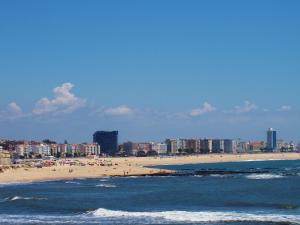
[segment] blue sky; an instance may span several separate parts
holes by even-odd
[[[300,1],[111,1],[10,1],[0,2],[0,137],[15,139],[37,139],[50,138],[59,141],[66,139],[73,142],[91,141],[91,135],[96,130],[120,130],[120,140],[162,140],[167,137],[210,137],[254,139],[265,139],[265,131],[269,126],[279,130],[279,137],[289,140],[300,141],[299,131],[300,127],[299,83],[300,59]]]

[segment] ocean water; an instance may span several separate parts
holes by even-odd
[[[269,225],[276,224],[281,225],[300,224],[300,161],[254,161],[232,163],[185,165],[177,166],[167,165],[160,168],[176,169],[181,173],[189,173],[189,176],[106,178],[65,181],[54,181],[23,184],[0,184],[0,224],[182,224],[223,225]],[[204,171],[206,175],[199,175]]]

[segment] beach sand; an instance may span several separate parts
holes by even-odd
[[[76,160],[86,164],[85,166],[64,164],[66,165],[60,165],[58,162],[55,166],[39,168],[11,168],[6,170],[0,174],[0,183],[30,182],[54,180],[63,180],[85,178],[94,178],[112,176],[135,176],[146,175],[165,172],[171,172],[173,171],[149,168],[145,168],[145,166],[167,165],[178,165],[185,164],[206,163],[231,162],[243,161],[262,160],[300,160],[300,153],[263,153],[259,154],[213,154],[203,155],[183,156],[161,157],[146,157],[140,158],[136,157],[118,158],[110,158],[88,159],[84,158],[70,159],[71,161]],[[104,162],[105,166],[95,165],[101,161]],[[93,165],[88,165],[88,163],[95,164]],[[61,163],[64,160],[60,160]]]

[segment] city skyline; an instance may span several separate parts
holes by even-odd
[[[246,3],[237,1],[212,3],[192,1],[188,4],[177,1],[168,2],[118,1],[118,4],[94,1],[91,5],[77,1],[60,3],[53,1],[41,4],[37,1],[28,1],[15,4],[8,1],[0,2],[1,49],[0,58],[0,71],[2,84],[0,90],[0,137],[11,139],[31,139],[40,140],[47,138],[61,142],[65,139],[77,143],[91,141],[90,134],[96,130],[120,130],[120,142],[131,140],[137,141],[148,140],[158,141],[163,137],[178,137],[241,138],[245,140],[264,140],[266,128],[273,127],[280,132],[280,138],[299,143],[300,115],[300,108],[297,97],[297,90],[299,81],[300,16],[298,12],[299,2],[291,1],[283,5],[280,1],[253,1]]]
[[[129,141],[121,143],[118,142],[118,131],[96,131],[93,135],[93,143],[70,143],[66,141],[63,143],[56,143],[55,141],[47,139],[42,141],[18,140],[0,140],[0,152],[10,152],[15,159],[23,159],[42,158],[46,159],[50,157],[63,158],[98,156],[135,156],[139,157],[163,155],[173,155],[214,154],[238,154],[253,153],[296,152],[300,152],[300,142],[297,146],[293,143],[282,140],[277,140],[277,131],[270,127],[266,132],[266,141],[247,141],[230,139],[190,138],[167,138],[161,142],[155,142],[149,141],[137,142]]]
[[[260,142],[261,144],[265,145],[266,150],[272,151],[278,148],[278,143],[292,144],[300,146],[300,142],[296,143],[292,141],[283,139],[281,137],[277,138],[277,131],[272,128],[266,129],[266,135],[265,139],[261,138],[262,139],[245,139],[228,137],[226,138],[202,136],[184,137],[176,136],[178,137],[161,137],[160,140],[153,140],[149,139],[139,140],[131,140],[119,141],[119,131],[117,130],[95,131],[92,136],[92,141],[76,142],[70,142],[66,139],[63,141],[52,140],[48,138],[38,140],[34,139],[8,139],[0,137],[0,141],[25,142],[37,142],[49,144],[86,144],[91,143],[100,145],[104,145],[111,151],[116,153],[118,146],[122,145],[122,144],[130,142],[135,143],[159,143],[168,142],[168,140],[202,140],[221,141],[229,140],[234,141],[238,143],[256,143]],[[102,138],[108,138],[109,142],[102,142]]]

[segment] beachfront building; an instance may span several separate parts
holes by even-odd
[[[296,150],[296,147],[294,143],[292,142],[285,142],[284,140],[281,140],[277,141],[277,149],[281,151],[282,152],[292,152]]]
[[[187,144],[186,139],[179,139],[178,146],[180,152],[181,152],[185,151],[183,150],[187,148]]]
[[[167,153],[172,155],[177,154],[178,154],[179,144],[179,140],[177,139],[166,139],[165,144],[166,142],[167,148]]]
[[[200,153],[204,154],[207,153],[212,153],[212,140],[210,139],[203,139],[202,141],[201,139],[201,144]]]
[[[41,153],[38,145],[36,144],[38,143],[33,143],[25,141],[23,142],[19,142],[19,143],[15,145],[14,150],[15,153],[17,154],[18,158],[32,158],[38,155],[39,155],[43,154]]]
[[[18,156],[24,157],[26,150],[25,149],[25,145],[21,144],[17,145],[16,144],[15,150]]]
[[[98,144],[99,146],[100,144],[102,154],[114,156],[115,155],[118,153],[118,131],[98,131],[94,133],[93,138],[93,142]]]
[[[123,148],[126,155],[131,156],[145,156],[149,154],[151,154],[151,152],[150,152],[152,148],[151,145],[151,143],[143,142],[139,143],[131,142],[126,142],[123,144]]]
[[[50,145],[46,144],[42,144],[44,143],[40,144],[39,149],[40,147],[40,152],[42,156],[42,157],[49,156],[51,155],[51,151],[49,150],[51,150]]]
[[[79,145],[80,151],[80,155],[83,156],[87,156],[94,155],[99,156],[101,153],[100,145],[99,145],[96,143],[88,144],[84,143],[86,144],[81,144]]]
[[[80,148],[78,144],[67,144],[67,150],[66,157],[76,157],[80,156]]]
[[[236,153],[237,151],[236,141],[235,141],[231,139],[225,139],[224,142],[224,153]]]
[[[50,156],[50,146],[46,144],[40,143],[39,144],[35,143],[34,144],[30,144],[29,149],[31,149],[30,151],[32,152],[34,156],[40,158],[38,157]]]
[[[126,155],[131,156],[129,155],[138,156],[147,156],[162,155],[166,155],[168,152],[168,148],[166,143],[146,142],[137,143],[131,142],[125,142],[123,145],[123,149]]]
[[[273,131],[273,128],[269,128],[267,132],[267,145],[266,147],[267,151],[273,151],[277,149],[277,133],[274,129]]]
[[[166,139],[165,143],[167,146],[167,153],[171,155],[179,154],[184,153],[195,153],[200,152],[200,147],[201,149],[200,143],[200,139]]]
[[[163,143],[159,143],[151,142],[151,152],[154,155],[166,155],[167,153],[167,144]],[[150,152],[148,152],[148,156],[149,154]]]
[[[66,157],[66,155],[68,148],[68,144],[58,144],[57,146],[56,155],[52,155],[59,158],[62,157]]]
[[[261,152],[266,146],[265,142],[263,141],[253,141],[249,142],[249,151],[252,152]]]
[[[134,143],[129,141],[124,143],[123,144],[123,151],[125,152],[126,156],[130,156],[134,155],[133,150],[134,152]]]
[[[186,139],[186,142],[184,151],[187,153],[196,153],[200,152],[200,147],[201,149],[200,143],[201,143],[199,139]]]
[[[224,150],[224,140],[218,139],[213,139],[212,142],[212,153],[222,153]]]
[[[237,152],[239,153],[243,153],[250,152],[250,143],[248,142],[242,141],[240,141],[236,143],[237,147]]]
[[[55,156],[56,157],[58,153],[58,144],[50,144],[50,154],[51,156]]]
[[[0,152],[0,165],[10,165],[11,163],[11,156],[9,151],[3,150],[1,147]]]
[[[88,144],[90,143],[85,143],[81,144],[51,144],[50,147],[51,151],[51,155],[58,158],[63,157],[63,158],[68,157],[82,157],[91,155],[95,155],[99,156],[101,153],[100,146],[96,143]]]

